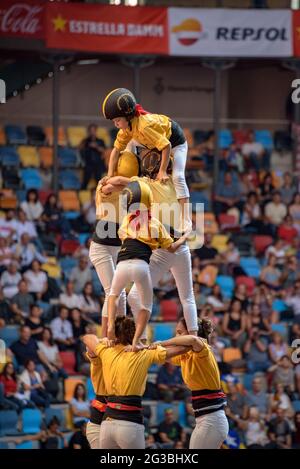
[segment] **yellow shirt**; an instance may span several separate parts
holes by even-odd
[[[125,130],[119,130],[116,139],[113,146],[120,151],[126,150],[125,149],[130,140],[134,139],[144,146],[149,149],[157,148],[160,151],[168,145],[170,144],[169,139],[171,135],[171,121],[167,116],[156,114],[148,114],[135,117],[131,120],[132,131],[128,128]]]
[[[104,344],[98,344],[94,353],[102,360],[103,373],[105,385],[107,391],[107,395],[126,396],[134,395],[137,396],[142,396],[145,390],[147,375],[149,367],[154,363],[163,364],[166,359],[166,349],[162,347],[158,347],[154,350],[145,350],[137,352],[124,352],[125,346],[120,344],[108,349]]]
[[[90,369],[90,373],[91,379],[95,394],[104,396],[107,395],[104,381],[102,365],[101,359],[98,357],[91,358],[87,353],[86,355],[87,357],[90,362],[91,366]]]
[[[108,195],[103,194],[101,191],[101,185],[99,181],[96,191],[95,199],[96,209],[96,217],[98,220],[102,220],[117,223],[119,222],[121,203],[120,191],[114,192]]]
[[[172,358],[172,363],[177,366],[181,366],[181,370],[183,379],[188,388],[192,391],[207,389],[210,390],[216,390],[221,388],[220,376],[218,366],[212,351],[208,344],[204,343],[203,349],[199,352],[190,351],[185,354]]]

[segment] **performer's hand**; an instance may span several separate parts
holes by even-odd
[[[126,352],[138,352],[145,349],[148,349],[148,346],[145,345],[140,342],[139,343],[130,345],[127,345],[125,349]]]
[[[104,176],[99,182],[100,184],[105,185],[110,178],[110,176],[106,175],[108,176]]]
[[[169,179],[169,178],[168,174],[164,171],[159,171],[156,177],[156,180],[158,180],[162,183],[166,183]]]
[[[112,329],[108,328],[107,336],[107,340],[108,338],[110,341],[114,341],[116,339],[115,334],[115,330],[113,327]]]

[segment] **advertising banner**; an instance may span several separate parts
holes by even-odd
[[[45,33],[43,23],[44,15],[43,17],[45,2],[42,0],[28,0],[22,1],[1,0],[0,5],[0,37],[13,37],[17,38],[20,37],[38,39],[42,39]]]

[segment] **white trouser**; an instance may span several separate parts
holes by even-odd
[[[100,438],[100,449],[145,449],[144,425],[122,420],[106,420],[101,423]]]
[[[193,287],[191,261],[191,256],[190,251],[187,245],[182,245],[175,253],[171,253],[163,249],[158,249],[153,252],[150,261],[150,272],[153,288],[157,287],[160,280],[166,272],[170,270],[175,280],[179,296],[183,309],[184,317],[189,331],[196,330],[198,329],[197,320],[197,310],[194,296]],[[128,301],[135,319],[141,307],[141,301],[139,297],[139,294],[135,286],[133,286],[128,296]],[[142,338],[146,338],[146,331],[144,331]]]
[[[99,280],[102,285],[105,292],[105,299],[102,310],[102,316],[107,317],[107,302],[115,270],[118,253],[120,249],[120,246],[112,246],[99,244],[92,241],[90,245],[89,255],[90,259],[96,270]],[[126,293],[124,289],[120,296],[118,308],[118,315],[126,315]]]
[[[177,197],[177,199],[189,198],[189,190],[185,178],[185,169],[187,157],[188,147],[187,142],[186,142],[173,148],[172,149],[173,159],[173,163],[172,178],[174,185]]]
[[[218,449],[226,438],[228,434],[229,427],[228,422],[224,410],[220,410],[210,414],[204,415],[196,418],[196,425],[192,433],[189,446],[190,449]]]
[[[110,295],[119,296],[121,291],[129,284],[133,282],[137,290],[139,297],[141,300],[140,309],[144,309],[152,313],[153,291],[149,266],[146,261],[139,259],[130,259],[119,262],[116,268],[111,288]]]
[[[91,449],[100,449],[100,431],[101,425],[95,424],[89,421],[87,424],[86,431],[86,437],[89,443]]]

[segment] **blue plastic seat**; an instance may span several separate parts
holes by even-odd
[[[203,210],[203,208],[200,206],[196,207],[196,204],[204,204],[204,209],[205,212],[210,211],[211,205],[210,201],[208,199],[204,193],[200,191],[192,191],[190,195],[190,201],[192,204],[193,211],[194,210],[199,212],[199,211]]]
[[[216,283],[220,286],[221,292],[224,297],[228,299],[231,299],[233,294],[234,286],[235,286],[233,278],[229,276],[219,275],[221,276],[217,276]]]
[[[21,177],[24,185],[26,189],[27,190],[31,188],[38,189],[38,190],[42,188],[43,183],[40,175],[37,169],[31,168],[21,169]]]
[[[61,171],[59,174],[59,183],[63,190],[80,190],[81,186],[80,180],[75,172],[70,170],[64,170],[66,171]]]
[[[18,435],[17,427],[18,419],[18,415],[16,411],[10,410],[1,410],[0,415],[0,436]]]
[[[59,262],[62,271],[66,277],[70,277],[69,276],[73,268],[77,266],[78,262],[77,259],[68,256],[68,257],[61,258]]]
[[[174,336],[174,331],[175,327],[171,325],[167,324],[163,323],[165,324],[153,324],[153,341],[163,341],[169,339]]]
[[[273,323],[275,324],[271,324],[271,328],[273,332],[277,332],[285,339],[287,339],[288,334],[288,330],[286,324],[280,323]]]
[[[5,147],[0,147],[0,159],[3,166],[17,166],[20,164],[20,160],[19,156],[14,147],[4,146]]]
[[[186,427],[187,425],[187,415],[185,403],[182,401],[180,401],[178,407],[178,422],[182,427]]]
[[[98,296],[102,295],[104,290],[103,289],[102,285],[99,280],[97,273],[95,269],[92,269],[92,279],[93,291],[96,296]]]
[[[64,217],[69,220],[73,220],[78,218],[79,216],[80,218],[80,212],[76,211],[68,211],[64,212]]]
[[[0,339],[4,340],[5,343],[7,347],[10,347],[12,343],[18,340],[19,338],[19,327],[17,326],[7,326],[1,329],[0,330]]]
[[[294,409],[295,412],[300,412],[300,400],[294,400],[296,401],[292,401],[292,405]]]
[[[254,132],[255,140],[255,141],[261,143],[265,149],[272,150],[274,145],[273,140],[273,138],[271,132],[268,130],[257,130]]]
[[[26,191],[24,190],[17,190],[16,192],[17,198],[19,202],[20,203],[26,200]]]
[[[226,129],[222,129],[219,133],[219,145],[221,149],[223,149],[228,148],[231,144],[233,140],[232,135],[230,130]]]
[[[58,156],[59,166],[67,168],[76,167],[78,166],[78,160],[77,155],[75,150],[67,147],[59,147],[58,152]]]
[[[84,245],[87,239],[91,236],[90,233],[81,233],[78,235],[78,239],[81,245]]]
[[[248,276],[255,278],[259,278],[261,270],[261,267],[257,258],[253,257],[242,257],[240,260],[240,264]]]
[[[92,400],[95,398],[95,393],[91,379],[92,378],[88,378],[86,382],[87,395],[87,399],[91,401]]]
[[[31,441],[25,441],[19,444],[17,444],[15,449],[20,450],[32,450],[33,448],[33,442]]]
[[[247,391],[251,391],[252,389],[252,382],[254,378],[254,374],[249,373],[245,373],[243,376],[243,383],[244,387]]]
[[[22,424],[23,432],[26,433],[31,434],[35,434],[39,432],[41,427],[42,419],[42,415],[39,409],[24,409],[22,415]]]
[[[282,300],[277,298],[277,299],[274,300],[272,304],[272,308],[274,311],[281,312],[286,311],[288,309],[288,305]]]
[[[19,126],[17,125],[6,125],[5,128],[5,132],[7,139],[8,143],[13,144],[25,144],[27,143],[27,139],[25,131]]]

